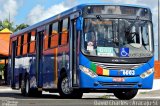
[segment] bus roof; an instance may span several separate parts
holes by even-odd
[[[149,7],[139,5],[127,4],[119,4],[115,3],[117,4],[113,3],[89,3],[85,4],[81,4],[74,7],[63,12],[51,17],[47,19],[37,23],[26,28],[16,32],[11,35],[11,37],[12,37],[23,34],[26,32],[30,31],[44,25],[49,23],[61,17],[63,17],[68,14],[69,14],[78,10],[80,10],[87,6],[98,5],[106,5],[110,6],[108,5],[119,6],[127,6],[132,7],[145,8],[149,9]]]

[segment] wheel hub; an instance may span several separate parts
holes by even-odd
[[[69,87],[68,78],[64,78],[62,81],[61,87],[63,92],[63,93],[68,94],[72,94],[70,93],[74,90]]]

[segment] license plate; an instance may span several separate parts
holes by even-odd
[[[113,81],[114,82],[124,82],[126,80],[124,78],[120,77],[116,78],[118,77],[115,78],[114,76]]]

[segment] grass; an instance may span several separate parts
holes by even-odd
[[[147,94],[147,92],[140,92],[140,94]]]
[[[105,96],[101,96],[98,98],[105,99],[109,99],[111,97],[108,95],[103,95]]]

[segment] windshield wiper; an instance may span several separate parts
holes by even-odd
[[[137,16],[135,21],[134,21],[129,25],[131,26],[127,26],[129,27],[125,29],[128,29],[124,31],[126,32],[130,32],[131,29],[138,20],[139,22],[139,18],[141,17]]]

